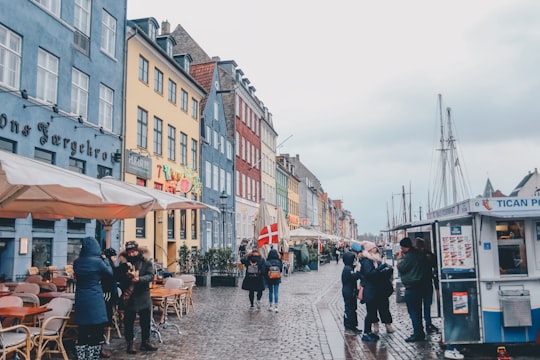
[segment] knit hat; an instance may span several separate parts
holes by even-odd
[[[408,248],[412,248],[412,242],[410,238],[406,237],[400,241],[400,246],[403,247]]]
[[[128,241],[127,243],[126,241],[125,247],[126,251],[133,250],[139,251],[138,243],[135,241]]]
[[[371,249],[376,248],[376,244],[372,242],[368,241],[364,241],[363,246],[365,250],[369,252]]]

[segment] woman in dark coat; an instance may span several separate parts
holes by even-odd
[[[250,309],[254,310],[254,304],[255,292],[257,292],[257,299],[256,303],[257,309],[260,309],[260,301],[265,287],[263,275],[264,266],[265,262],[260,253],[257,249],[254,249],[245,257],[241,259],[242,264],[246,267],[246,273],[242,285],[242,289],[249,291]]]
[[[101,343],[103,339],[105,325],[108,321],[103,291],[100,282],[102,278],[109,277],[113,275],[111,266],[104,256],[101,256],[101,250],[97,240],[91,237],[87,237],[82,240],[82,246],[79,257],[73,263],[75,277],[77,282],[75,298],[75,322],[78,326],[78,343],[76,347],[77,359],[99,359],[101,351]]]
[[[358,287],[357,283],[360,276],[360,272],[356,271],[354,261],[355,263],[356,256],[352,251],[348,251],[343,254],[343,261],[344,265],[341,276],[342,288],[342,294],[344,302],[344,326],[346,334],[355,335],[362,333],[357,327],[358,323],[357,314],[357,299]]]
[[[269,290],[269,306],[268,310],[278,312],[279,286],[281,282],[281,273],[283,269],[283,264],[279,257],[277,250],[273,249],[268,253],[267,259],[263,273],[267,285]],[[270,278],[269,269],[272,266],[279,268],[279,278]]]
[[[391,277],[393,273],[392,267],[382,261],[377,247],[374,243],[366,241],[363,245],[364,249],[360,262],[361,284],[363,287],[363,301],[366,305],[367,313],[364,322],[364,334],[361,340],[368,341],[375,341],[379,339],[378,335],[372,332],[372,324],[377,323],[379,315],[381,320],[386,326],[387,333],[391,333],[394,331],[392,327],[392,317],[389,308],[389,297],[393,290],[391,281]]]

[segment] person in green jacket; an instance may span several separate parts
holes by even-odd
[[[405,300],[413,328],[413,334],[405,340],[408,342],[425,341],[425,334],[422,322],[422,298],[423,292],[426,287],[426,282],[432,279],[426,279],[426,267],[428,266],[426,257],[414,247],[410,238],[406,237],[400,241],[401,252],[398,256],[399,262],[397,267],[401,277],[401,281],[405,288]]]

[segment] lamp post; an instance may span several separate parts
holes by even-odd
[[[222,228],[223,244],[223,248],[225,248],[225,227],[226,217],[227,202],[228,196],[225,191],[226,190],[223,190],[219,197],[220,201],[220,209],[222,213]]]

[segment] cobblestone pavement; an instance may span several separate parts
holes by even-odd
[[[136,359],[255,359],[259,360],[294,359],[324,360],[373,359],[443,359],[439,335],[431,335],[426,342],[408,344],[403,340],[411,334],[411,327],[404,303],[395,303],[395,296],[391,296],[391,310],[394,317],[395,334],[387,334],[381,329],[381,340],[375,343],[362,342],[359,336],[345,335],[343,329],[343,303],[341,292],[340,274],[343,264],[330,263],[322,266],[319,271],[297,272],[288,277],[284,277],[279,290],[279,313],[268,312],[268,290],[263,293],[261,310],[249,310],[248,292],[239,287],[195,287],[194,295],[195,310],[179,319],[171,313],[168,321],[179,326],[182,333],[178,334],[176,329],[170,326],[161,330],[163,344],[153,336],[152,340],[160,349],[156,352],[139,352],[128,357]],[[461,349],[468,359],[496,359],[495,346],[473,346]],[[105,347],[113,353],[111,359],[124,359],[128,356],[125,351],[125,341],[113,335],[110,344]],[[540,347],[508,348],[516,360],[540,358],[531,356],[531,352],[540,354]],[[361,305],[358,312],[359,323],[363,324],[365,306]],[[434,318],[434,324],[440,328],[440,319]],[[140,337],[137,333],[136,345],[138,350]]]

